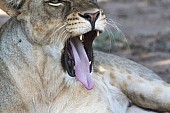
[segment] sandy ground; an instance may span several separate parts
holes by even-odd
[[[114,48],[110,49],[110,53],[118,55],[124,57],[128,58],[146,66],[147,67],[151,69],[157,73],[166,81],[170,83],[170,12],[170,0],[98,0],[103,8],[106,14],[108,19],[111,19],[120,24],[118,24],[118,26],[122,31],[125,35],[125,36],[128,41],[129,42],[119,40],[114,42],[113,43],[117,46]],[[9,19],[1,10],[0,13],[0,26],[8,19]],[[128,46],[129,44],[130,50],[129,51],[127,44]]]

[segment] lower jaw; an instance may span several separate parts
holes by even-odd
[[[99,31],[91,31],[80,36],[72,37],[69,39],[67,41],[64,48],[64,52],[62,58],[62,64],[65,71],[72,77],[76,77],[78,81],[80,81],[85,87],[85,88],[89,90],[93,88],[94,87],[94,83],[92,79],[91,74],[90,74],[92,70],[93,58],[93,51],[92,44],[96,36],[99,35]]]

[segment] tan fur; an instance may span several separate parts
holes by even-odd
[[[92,76],[95,82],[95,86],[94,89],[90,90],[85,89],[83,85],[74,78],[71,78],[63,69],[61,65],[61,57],[65,41],[71,36],[75,36],[86,33],[91,30],[91,26],[89,22],[79,16],[78,13],[84,14],[85,13],[94,13],[99,10],[100,15],[96,22],[96,29],[102,31],[104,30],[106,22],[105,16],[102,10],[95,3],[88,0],[69,0],[73,9],[69,9],[68,0],[60,4],[48,4],[46,0],[5,0],[0,2],[0,6],[3,6],[4,2],[9,7],[18,6],[22,3],[21,7],[17,7],[16,10],[21,13],[17,16],[10,19],[2,28],[0,32],[0,109],[0,113],[145,113],[152,112],[141,108],[148,108],[157,111],[170,111],[170,85],[162,81],[156,74],[142,66],[129,60],[121,58],[117,56],[107,54],[99,52],[94,52],[95,60]],[[129,102],[133,103],[132,107],[129,107]]]
[[[14,17],[12,16],[17,16],[18,15],[18,11],[13,8],[6,3],[5,0],[1,0],[0,3],[0,8],[6,12],[9,16]]]

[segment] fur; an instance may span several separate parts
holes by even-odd
[[[54,6],[50,6],[47,1],[39,0],[26,0],[21,3],[21,0],[11,0],[2,2],[8,5],[8,8],[13,6],[11,4],[21,5],[20,7],[15,9],[20,13],[11,18],[0,30],[0,107],[0,113],[25,113],[152,113],[152,110],[157,111],[170,111],[170,85],[161,80],[156,74],[141,65],[127,59],[124,59],[117,56],[95,51],[94,54],[94,64],[93,71],[91,74],[95,83],[95,87],[91,90],[87,90],[77,79],[71,78],[61,65],[61,57],[63,53],[63,48],[66,41],[69,37],[82,34],[90,31],[91,27],[87,21],[79,17],[78,13],[83,14],[89,12],[93,13],[97,11],[101,12],[99,18],[96,22],[96,29],[103,31],[106,21],[105,15],[96,3],[88,0],[71,0],[68,4],[66,0],[63,4],[58,4]],[[79,19],[70,21],[70,18],[74,18],[76,17]],[[134,105],[130,106],[131,101]],[[77,23],[83,23],[83,26]],[[87,29],[83,28],[84,25]],[[143,109],[148,108],[149,110]],[[14,11],[14,9],[9,10]]]

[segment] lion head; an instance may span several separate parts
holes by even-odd
[[[95,38],[100,33],[104,31],[106,23],[105,15],[102,9],[100,9],[96,0],[12,0],[6,1],[7,4],[11,4],[15,10],[17,10],[16,16],[17,20],[21,22],[22,27],[32,43],[37,44],[42,46],[47,45],[52,45],[57,48],[61,53],[61,62],[63,69],[67,72],[70,77],[75,77],[88,89],[92,89],[94,85],[91,75],[92,70],[93,58],[93,53],[92,44]],[[59,48],[62,48],[61,51]]]

